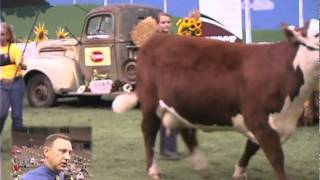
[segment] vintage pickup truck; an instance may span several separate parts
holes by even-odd
[[[137,48],[132,42],[130,34],[133,27],[140,21],[149,16],[155,17],[160,11],[159,9],[137,5],[110,5],[94,9],[88,13],[84,21],[83,29],[80,37],[67,39],[46,41],[38,44],[36,50],[35,55],[29,57],[25,57],[25,63],[28,68],[25,72],[24,77],[27,87],[27,94],[29,105],[36,107],[48,107],[54,105],[57,98],[75,96],[81,99],[91,98],[95,99],[105,95],[112,97],[121,91],[128,90],[134,85],[136,76],[135,71],[136,65],[135,61]]]

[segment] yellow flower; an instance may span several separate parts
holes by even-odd
[[[195,36],[201,36],[202,34],[202,33],[201,29],[196,29],[195,32]]]
[[[184,18],[183,21],[183,23],[188,25],[189,21],[189,18]]]
[[[69,34],[69,32],[65,32],[65,29],[63,27],[59,27],[57,31],[56,30],[56,35],[58,39],[62,39],[66,38]]]
[[[189,24],[188,25],[189,27],[194,24],[196,20],[193,18],[188,18],[189,20]]]
[[[197,20],[195,23],[195,24],[197,28],[201,28],[202,27],[202,23],[201,20]]]
[[[37,43],[45,40],[48,40],[48,31],[45,27],[44,23],[41,24],[40,22],[37,26],[35,26],[34,30],[35,36],[36,34],[35,40]]]
[[[190,32],[191,31],[195,31],[196,29],[196,25],[195,24],[191,24],[189,27]]]
[[[179,19],[177,23],[175,24],[178,26],[178,30],[177,34],[179,35],[190,36],[200,36],[202,35],[202,31],[201,26],[202,28],[202,23],[200,19],[196,19],[192,17],[186,17],[182,19]]]
[[[176,26],[178,26],[179,27],[182,22],[182,19],[180,19],[176,22]]]
[[[189,31],[184,31],[182,34],[182,35],[187,36],[191,36],[193,34]]]

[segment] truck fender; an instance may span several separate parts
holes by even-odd
[[[70,91],[76,91],[77,89],[82,83],[80,78],[81,74],[78,62],[74,60],[61,56],[54,56],[46,55],[44,56],[38,56],[33,58],[27,59],[24,61],[27,66],[27,69],[24,74],[25,79],[30,79],[32,75],[36,72],[42,73],[47,76],[51,83],[55,93],[59,94],[60,93],[65,90]]]

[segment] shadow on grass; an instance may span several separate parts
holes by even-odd
[[[111,109],[112,101],[112,100],[101,99],[93,98],[92,99],[88,98],[77,98],[71,97],[73,98],[62,98],[58,99],[55,105],[56,106],[64,106],[81,107],[98,108],[104,108]]]
[[[111,110],[112,110],[112,104],[113,100],[112,99],[98,98],[83,97],[81,98],[74,97],[71,97],[67,98],[58,98],[58,99],[54,106],[57,107],[62,106],[66,106],[84,108],[105,108]],[[140,108],[140,104],[139,104],[133,109],[138,109]]]

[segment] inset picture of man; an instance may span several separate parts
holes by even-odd
[[[23,130],[14,131],[12,135],[12,150],[11,148],[12,156],[12,178],[22,180],[84,180],[91,179],[91,175],[89,172],[89,168],[91,165],[90,155],[91,156],[91,128],[28,128]]]

